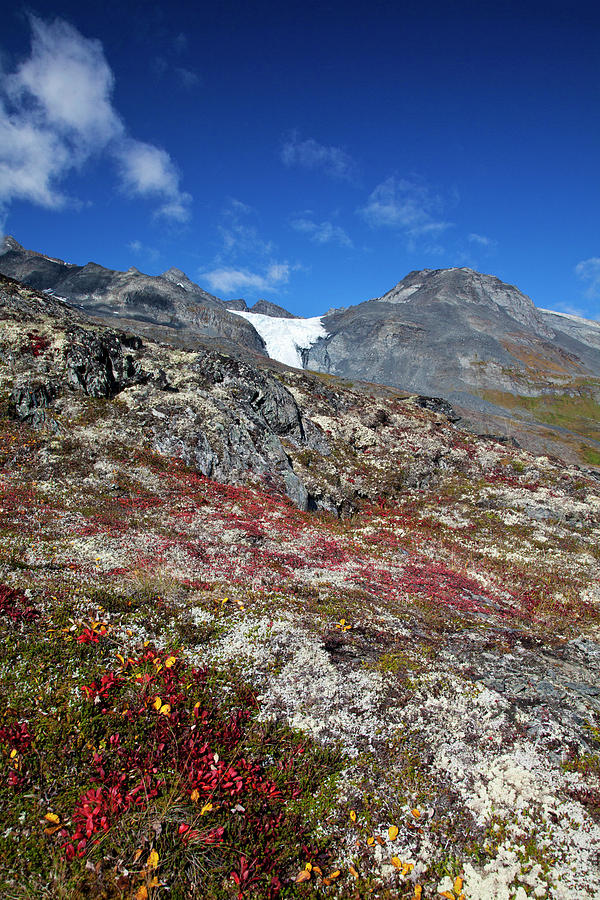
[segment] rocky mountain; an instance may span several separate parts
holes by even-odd
[[[242,299],[225,301],[225,305],[230,309],[236,311],[251,312],[254,314],[265,315],[277,318],[286,318],[291,319],[297,317],[290,313],[284,308],[272,302],[262,299],[258,300],[252,307],[248,307],[246,301]]]
[[[600,324],[538,310],[530,299],[513,286],[466,268],[414,271],[383,296],[349,308],[331,311],[322,320],[328,335],[314,342],[304,357],[307,368],[351,378],[359,378],[397,386],[403,389],[446,398],[470,421],[499,430],[508,416],[526,444],[563,455],[582,437],[589,461],[600,463]],[[536,426],[544,426],[545,438],[536,439]],[[570,402],[572,415],[565,414]]]
[[[414,271],[382,297],[345,309],[330,312],[322,319],[329,336],[315,342],[308,352],[307,367],[333,374],[374,380],[427,394],[439,394],[467,408],[486,405],[486,390],[501,390],[533,396],[573,378],[600,377],[600,354],[593,341],[600,332],[600,327],[582,320],[578,327],[568,320],[538,310],[531,300],[514,287],[492,276],[481,274],[467,268]]]
[[[36,289],[41,290],[79,305],[89,312],[108,318],[116,317],[136,326],[136,330],[181,342],[191,341],[203,335],[235,343],[259,353],[264,353],[264,343],[251,324],[240,318],[230,316],[224,303],[195,284],[179,269],[171,268],[159,276],[146,276],[134,267],[125,272],[114,271],[92,262],[79,266],[24,249],[13,237],[6,236],[0,252],[0,272],[24,282]]]
[[[290,367],[201,335],[191,349],[141,336],[3,276],[0,280],[0,692],[0,892],[4,898],[107,898],[196,897],[271,900],[312,896],[471,900],[598,900],[600,844],[600,480],[592,473],[462,429],[443,404],[391,388]]]
[[[224,302],[196,286],[179,269],[171,269],[159,276],[146,276],[134,269],[118,273],[92,263],[80,267],[25,250],[12,238],[6,238],[0,256],[0,271],[79,305],[108,323],[116,318],[124,328],[183,347],[195,347],[200,338],[209,338],[227,348],[268,356],[285,364],[355,380],[375,382],[420,395],[443,399],[477,432],[503,435],[538,453],[550,453],[572,462],[600,466],[600,324],[576,317],[537,309],[530,298],[513,286],[467,268],[414,271],[381,297],[308,319],[297,318],[277,304],[261,299],[250,308],[242,298]]]

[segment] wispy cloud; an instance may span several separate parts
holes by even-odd
[[[580,280],[587,284],[585,292],[585,296],[591,299],[596,299],[600,297],[600,257],[591,257],[578,263],[575,267],[575,273]]]
[[[272,263],[262,272],[253,272],[245,268],[225,267],[216,268],[211,271],[201,273],[202,277],[207,281],[213,291],[228,295],[248,291],[252,293],[263,292],[267,293],[275,290],[288,282],[291,269],[289,263]]]
[[[193,70],[183,67],[175,67],[174,71],[180,83],[185,89],[190,90],[198,86],[201,82],[200,76]]]
[[[311,241],[321,244],[330,244],[332,243],[347,247],[352,247],[353,243],[346,231],[340,226],[336,225],[329,221],[325,221],[318,223],[307,217],[301,217],[293,220],[290,224],[297,231],[308,235]]]
[[[466,239],[471,243],[487,249],[494,249],[497,245],[497,241],[486,236],[475,233],[470,233]]]
[[[296,166],[311,170],[320,170],[331,178],[353,182],[356,178],[358,168],[355,161],[343,148],[332,145],[326,146],[311,138],[300,140],[297,132],[293,132],[282,145],[281,152],[281,160],[288,167]]]
[[[159,199],[159,214],[180,221],[187,217],[191,197],[180,190],[178,176],[166,151],[128,137],[125,125],[112,103],[114,76],[107,62],[100,41],[83,37],[71,24],[59,19],[49,23],[31,15],[32,44],[30,56],[12,73],[3,76],[0,88],[0,206],[6,209],[13,199],[25,200],[48,208],[59,209],[70,201],[63,191],[64,180],[74,170],[80,169],[94,156],[105,152],[117,162],[123,188],[134,196],[146,196]]]
[[[275,255],[277,249],[273,242],[263,239],[257,226],[257,215],[254,209],[236,198],[229,198],[221,214],[221,220],[217,229],[221,239],[222,245],[212,262],[212,266],[199,273],[199,278],[207,282],[212,290],[223,295],[234,295],[246,292],[252,295],[270,293],[280,289],[288,283],[291,272],[299,268],[285,260],[276,260]]]
[[[441,200],[433,193],[425,182],[418,179],[402,179],[391,176],[377,185],[370,195],[365,206],[359,209],[359,213],[372,228],[386,227],[408,231],[415,235],[436,230],[441,231],[449,227],[449,223],[434,220],[433,216],[441,210]]]
[[[154,261],[160,257],[160,254],[158,250],[145,244],[138,239],[134,239],[127,244],[127,249],[134,254]]]
[[[262,238],[256,224],[256,215],[254,209],[236,198],[229,198],[221,213],[221,220],[217,228],[219,234],[222,240],[222,248],[217,257],[218,261],[237,259],[262,259],[271,255],[274,251],[273,243]]]
[[[189,218],[189,205],[192,196],[179,190],[179,176],[168,153],[153,145],[131,139],[125,139],[113,151],[118,162],[122,188],[132,196],[154,196],[161,201],[157,214],[173,220],[183,222]]]

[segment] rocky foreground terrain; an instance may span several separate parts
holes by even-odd
[[[0,623],[2,635],[0,729],[0,882],[4,898],[193,898],[358,897],[472,900],[600,898],[600,482],[597,473],[462,430],[445,404],[398,390],[287,368],[255,352],[201,337],[192,350],[118,330],[54,298],[3,277],[0,281]]]

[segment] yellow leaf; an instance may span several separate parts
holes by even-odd
[[[141,885],[135,895],[135,900],[147,900],[148,896],[148,892],[145,885]]]
[[[119,653],[117,653],[116,656],[117,658],[121,663],[123,665],[125,664],[125,660],[123,656]]]
[[[213,804],[211,803],[207,803],[202,807],[200,815],[204,815],[209,812],[213,809]]]
[[[454,893],[458,895],[461,893],[463,885],[463,881],[462,877],[458,876],[455,880],[453,887],[453,889]]]
[[[414,900],[421,900],[422,892],[422,887],[420,884],[416,884],[415,887]]]
[[[397,856],[393,856],[391,860],[392,865],[396,868],[401,869],[403,865],[401,860]]]
[[[162,701],[161,698],[157,696],[153,704],[154,710],[159,711],[162,705]]]
[[[357,815],[355,811],[351,809],[350,814],[350,819],[354,822],[356,822],[357,818]]]
[[[158,887],[160,883],[157,877],[155,875],[151,880],[149,884],[150,887]]]
[[[141,850],[143,849],[139,849],[135,852],[133,860],[135,864],[135,862],[137,862],[141,856],[143,851]]]
[[[367,845],[370,846],[374,844],[375,840],[373,836],[371,836],[367,838]]]
[[[172,656],[169,656],[165,661],[165,667],[168,668],[172,667],[176,662],[177,661],[176,657]]]
[[[315,864],[312,868],[312,871],[317,874],[317,875],[322,876],[322,871],[320,867],[316,865]]]
[[[194,789],[191,793],[190,798],[195,804],[198,800],[200,796],[198,789]]]
[[[57,824],[61,821],[60,820],[59,816],[53,813],[47,813],[44,817],[47,821],[53,824]]]
[[[455,898],[453,894],[448,891],[444,891],[442,892],[441,892],[440,896],[446,898],[446,900],[455,900]]]
[[[393,825],[389,827],[388,831],[388,835],[390,840],[393,841],[397,838],[399,831],[398,827],[395,825]]]
[[[12,749],[10,754],[10,758],[13,759],[17,756],[17,751],[16,749]]]
[[[313,867],[311,863],[309,862],[307,862],[305,866],[305,870],[309,872],[311,872]]]
[[[171,705],[167,703],[166,703],[161,706],[159,713],[160,715],[169,716],[171,712]]]
[[[353,865],[349,865],[349,872],[354,878],[358,879],[359,875],[358,871],[356,869]]]
[[[411,810],[412,815],[416,818],[420,818],[421,814],[420,810],[417,808],[415,808]]]
[[[152,868],[156,868],[158,864],[159,860],[158,853],[154,850],[152,850],[148,858],[146,863],[147,867]]]
[[[340,870],[335,870],[327,876],[328,878],[332,880],[337,879],[340,875],[341,874]]]
[[[404,863],[402,867],[402,875],[406,876],[408,874],[413,870],[414,866],[414,864],[410,863]]]
[[[307,881],[311,879],[311,872],[305,869],[299,872],[295,880],[297,884],[298,883],[302,883]]]

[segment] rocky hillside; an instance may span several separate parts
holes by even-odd
[[[346,377],[366,379],[448,399],[477,428],[508,433],[509,429],[527,447],[600,465],[600,324],[538,310],[530,299],[513,286],[466,268],[414,271],[380,298],[327,314],[322,321],[329,335],[313,343],[306,357],[306,367]]]
[[[249,309],[244,299],[222,301],[201,289],[176,268],[157,276],[147,276],[134,269],[118,273],[93,263],[78,267],[25,249],[9,236],[0,249],[0,272],[76,304],[109,323],[117,319],[119,327],[184,348],[193,348],[205,338],[220,342],[227,353],[245,350],[272,357],[290,366],[387,385],[420,394],[444,398],[457,409],[465,425],[480,433],[503,434],[537,454],[548,453],[569,461],[600,467],[600,323],[538,309],[518,288],[467,268],[414,271],[381,297],[310,319],[297,318],[276,303],[261,299]]]
[[[299,370],[205,341],[190,351],[113,328],[46,295],[4,278],[0,284],[0,629],[4,650],[0,664],[0,881],[3,897],[190,898],[357,897],[472,900],[579,900],[600,897],[600,482],[591,472],[463,431],[432,399]]]
[[[195,284],[179,269],[171,268],[159,276],[147,276],[133,267],[125,272],[113,271],[91,261],[81,267],[24,248],[8,235],[0,248],[0,273],[16,278],[36,289],[69,301],[98,316],[120,319],[140,332],[183,343],[207,336],[238,344],[262,354],[264,350],[264,343],[252,326],[242,318],[230,316],[224,303]]]

